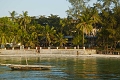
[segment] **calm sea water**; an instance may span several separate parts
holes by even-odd
[[[8,67],[6,66],[0,66],[0,80],[120,80],[120,59],[118,58],[91,58],[87,57],[75,58],[45,58],[36,57],[32,58],[28,58],[28,63],[31,64],[37,64],[48,65],[55,66],[49,70],[45,71],[10,71],[12,70]],[[15,64],[26,64],[25,62],[25,58],[21,58],[17,57],[18,58],[12,57],[13,58],[8,57],[4,58],[5,57],[0,57],[0,63],[8,64],[6,63]]]

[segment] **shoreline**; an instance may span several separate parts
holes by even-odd
[[[101,58],[120,58],[120,55],[114,55],[100,54],[81,54],[73,53],[75,54],[61,53],[63,54],[59,53],[39,53],[34,50],[36,49],[32,50],[0,50],[0,57],[41,57],[45,58],[43,57],[48,58],[66,58],[64,57],[69,58],[78,58],[85,57],[92,58],[90,57]]]

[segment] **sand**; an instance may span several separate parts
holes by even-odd
[[[67,57],[71,57],[75,58],[78,57],[76,58],[85,57],[96,57],[109,58],[120,58],[120,55],[109,55],[101,54],[97,54],[85,55],[87,54],[83,55],[77,55],[76,53],[74,54],[59,54],[45,53],[47,54],[42,53],[42,54],[35,51],[37,50],[33,49],[34,50],[0,50],[0,57],[50,57],[48,58],[52,57],[56,58],[54,57],[64,57],[62,58]]]

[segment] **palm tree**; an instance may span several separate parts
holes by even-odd
[[[89,15],[84,15],[83,13],[83,15],[79,17],[80,21],[81,22],[77,24],[76,28],[82,30],[83,34],[83,38],[82,43],[83,41],[83,48],[84,46],[84,33],[87,34],[89,34],[91,31],[93,27],[92,24],[92,22]]]
[[[77,49],[79,49],[79,45],[80,45],[84,44],[81,42],[83,41],[82,36],[80,33],[80,31],[77,32],[79,33],[75,36],[74,37],[72,43],[73,41],[73,45],[77,46]]]
[[[62,33],[58,33],[57,35],[56,33],[55,42],[56,43],[61,47],[63,46],[63,44],[67,43],[66,39],[65,39],[63,34]]]
[[[21,26],[21,29],[24,29],[26,32],[27,28],[27,25],[31,22],[31,18],[28,16],[28,12],[26,11],[24,12],[23,10],[23,14],[19,16],[20,18],[19,17],[19,22]]]
[[[63,33],[63,28],[65,27],[66,23],[66,18],[62,19],[60,19],[60,24],[61,28],[60,26],[60,32]]]
[[[54,39],[54,35],[56,32],[57,31],[53,28],[55,27],[51,27],[51,29],[49,25],[46,25],[45,27],[44,25],[43,34],[42,34],[44,38],[45,36],[46,42],[46,47],[48,42],[49,47],[51,45],[52,41],[53,37]]]
[[[40,37],[42,36],[42,32],[43,26],[42,26],[38,24],[33,20],[33,21],[29,27],[27,31],[28,31],[28,35],[26,36],[27,38],[26,42],[26,46],[30,46],[28,47],[32,46],[30,47],[35,48],[35,46],[39,46],[39,39],[42,39]]]
[[[26,42],[26,37],[28,33],[28,28],[31,21],[31,17],[28,16],[28,12],[26,10],[24,13],[24,10],[22,15],[21,13],[18,20],[19,26],[19,30],[20,28],[19,32],[22,32],[18,34],[21,36],[21,43],[22,45],[26,43],[23,42]]]
[[[2,17],[4,18],[0,18],[0,35],[1,33],[0,37],[0,41],[2,45],[4,45],[8,42],[11,42],[12,38],[11,38],[13,35],[13,31],[15,28],[11,20],[7,17]]]
[[[13,24],[13,26],[12,24],[10,31],[11,29],[11,34],[14,34],[10,37],[12,37],[12,41],[11,41],[13,44],[13,48],[14,46],[14,44],[18,43],[19,38],[17,32],[18,34],[18,26],[19,26],[17,22],[17,16],[16,18],[17,13],[14,11],[10,12],[9,10],[9,13],[11,17],[10,17]]]
[[[79,22],[76,27],[76,28],[81,30],[83,33],[83,38],[82,43],[83,41],[83,48],[84,46],[84,34],[85,34],[89,35],[91,31],[93,28],[93,24],[95,24],[99,22],[100,22],[100,17],[99,19],[98,10],[97,12],[95,8],[86,8],[86,10],[81,13],[81,16],[79,16]],[[91,12],[90,13],[90,11],[91,11]]]
[[[16,15],[18,14],[14,11],[10,12],[9,10],[9,13],[13,22],[17,21],[16,20]]]
[[[95,16],[92,15],[92,12],[89,11],[92,10],[88,7],[90,6],[86,7],[87,5],[86,4],[91,0],[76,0],[78,1],[74,0],[68,0],[71,4],[73,6],[68,9],[70,10],[67,10],[68,15],[72,17],[73,19],[77,20],[78,24],[77,23],[76,28],[82,31],[83,33],[82,32],[83,38],[82,43],[83,41],[83,48],[84,46],[84,34],[89,34],[91,31],[93,27],[93,22],[95,25],[96,21],[95,23],[97,17],[97,15],[95,19]]]

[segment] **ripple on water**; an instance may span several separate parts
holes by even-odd
[[[120,64],[119,65],[120,59],[106,58],[79,58],[59,59],[61,58],[55,59],[51,59],[33,58],[29,58],[30,65],[31,64],[40,64],[56,66],[50,69],[52,70],[44,71],[10,71],[12,70],[5,66],[0,66],[0,80],[90,80],[88,79],[93,80],[120,80],[120,68],[119,70]],[[13,59],[12,58],[11,62],[17,63],[17,61]],[[4,59],[2,60],[0,60],[1,62],[5,62],[6,60]],[[24,60],[20,63],[25,63],[25,60]],[[8,60],[6,61],[8,62]],[[9,61],[10,63],[10,59]]]

